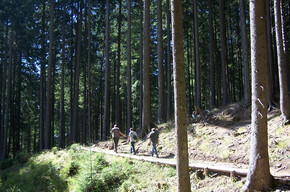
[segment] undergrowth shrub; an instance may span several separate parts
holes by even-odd
[[[75,151],[79,149],[80,148],[80,144],[74,143],[76,144],[73,144],[68,148]]]
[[[17,164],[21,164],[25,163],[29,160],[30,156],[31,155],[25,152],[19,152],[16,154],[15,161],[14,163]]]
[[[94,163],[90,171],[88,165],[87,165],[85,170],[81,171],[78,176],[78,181],[79,185],[75,191],[94,191],[98,192],[109,191],[118,191],[119,186],[132,175],[134,171],[133,164],[127,160],[116,160],[109,162],[105,159],[103,155],[97,154],[93,159]]]
[[[72,177],[78,174],[80,168],[78,164],[79,163],[77,163],[73,161],[69,164],[67,174],[68,177]]]
[[[106,161],[103,155],[99,154],[96,154],[94,158],[91,160],[94,162],[93,165],[93,169],[94,169],[98,172],[99,172],[106,167],[110,166],[109,165],[109,162]]]
[[[108,191],[112,192],[127,191],[140,191],[150,189],[150,183],[152,182],[152,178],[163,181],[165,177],[174,175],[174,169],[168,171],[166,166],[158,172],[156,166],[149,163],[136,161],[125,158],[120,158],[81,150],[77,147],[80,145],[75,145],[75,146],[67,150],[58,151],[54,149],[50,151],[43,152],[30,158],[29,161],[23,164],[17,164],[17,167],[13,161],[7,161],[5,167],[12,165],[11,168],[0,171],[0,191],[69,191],[80,192],[84,191],[89,192],[99,192]],[[25,155],[21,156],[17,162],[24,162],[25,158]]]
[[[7,179],[3,183],[0,187],[0,191],[63,191],[67,188],[67,184],[63,178],[59,177],[59,171],[57,170],[49,163],[50,164],[38,164],[37,166],[33,166],[32,170],[30,166],[28,166],[21,168],[17,171],[16,171],[6,174]]]
[[[107,185],[102,179],[95,176],[87,183],[87,184],[84,189],[85,190],[81,190],[81,191],[94,192],[99,192],[108,191],[109,189]]]
[[[8,168],[12,166],[13,164],[13,159],[5,159],[6,160],[2,160],[0,163],[0,170],[3,170]]]

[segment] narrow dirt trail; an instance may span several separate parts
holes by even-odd
[[[246,177],[247,173],[247,167],[243,166],[236,165],[232,163],[220,163],[212,162],[196,161],[190,160],[189,165],[190,169],[193,170],[199,170],[203,172],[203,174],[207,174],[210,171],[214,173],[223,174],[230,175],[228,176],[235,177],[237,176],[242,177]],[[153,157],[148,153],[137,153],[136,155],[130,154],[128,151],[120,150],[120,148],[118,153],[116,153],[112,150],[102,148],[97,146],[92,146],[94,147],[82,147],[83,150],[91,151],[94,152],[103,153],[116,156],[129,158],[131,159],[149,162],[157,164],[171,166],[175,167],[176,165],[176,160],[173,155],[172,157],[171,157],[159,155],[159,158]],[[279,183],[285,183],[290,184],[290,173],[285,175],[286,174],[280,175],[282,174],[275,174],[275,172],[274,168],[271,168],[271,170],[272,174]]]

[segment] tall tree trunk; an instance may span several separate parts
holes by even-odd
[[[11,118],[9,114],[10,112],[10,102],[12,78],[12,72],[13,58],[12,60],[13,54],[13,49],[12,49],[14,38],[13,27],[11,27],[11,30],[9,42],[9,61],[7,61],[6,69],[4,71],[5,77],[6,75],[5,81],[7,78],[7,84],[4,89],[5,90],[3,99],[4,101],[4,109],[5,107],[3,114],[3,128],[1,132],[0,151],[0,162],[8,157],[8,131],[10,118]],[[8,27],[8,23],[7,21],[7,26],[5,27]]]
[[[288,100],[290,100],[290,74],[289,76],[290,72],[289,57],[289,42],[287,39],[287,31],[289,31],[289,27],[288,28],[286,27],[289,26],[289,22],[288,22],[288,26],[287,24],[287,17],[286,19],[287,14],[285,12],[286,9],[283,9],[283,6],[284,8],[286,2],[285,1],[281,1],[280,5],[281,15],[281,20],[282,36],[282,40],[284,49],[285,61],[285,70],[287,75],[286,76],[286,80],[288,92]],[[289,12],[290,13],[289,6],[288,8],[288,17],[290,18]],[[289,5],[290,3],[288,3],[288,7]],[[288,107],[290,107],[289,105]]]
[[[115,118],[116,116],[115,124],[120,125],[121,121],[120,104],[120,76],[121,58],[121,35],[122,17],[122,0],[119,0],[119,8],[118,25],[118,58],[117,65],[116,84],[116,88],[115,105],[115,113],[116,111]]]
[[[195,80],[196,92],[195,96],[196,100],[195,105],[199,108],[201,108],[201,90],[200,73],[200,68],[199,43],[198,25],[198,17],[197,0],[194,0],[194,18],[195,28],[194,26],[195,33],[194,31],[195,37],[195,52],[196,58],[195,56],[196,64],[196,69]]]
[[[158,123],[161,123],[165,121],[165,117],[164,92],[164,79],[163,60],[163,39],[162,20],[162,0],[157,0],[157,45],[158,65]]]
[[[140,77],[140,88],[139,92],[140,96],[139,109],[139,122],[140,132],[142,132],[143,128],[142,116],[143,112],[143,4],[142,2],[144,1],[140,1],[140,42],[139,59]]]
[[[62,54],[61,73],[61,89],[60,108],[60,134],[59,147],[61,148],[65,148],[65,118],[64,99],[64,85],[65,67],[65,36],[66,16],[65,18],[66,12],[66,5],[62,5],[64,6],[63,9],[62,34]]]
[[[48,76],[47,83],[46,102],[46,106],[45,125],[45,149],[50,149],[51,147],[51,127],[52,103],[51,105],[52,94],[51,90],[52,84],[52,79],[53,62],[53,58],[54,36],[54,0],[50,0],[50,17],[49,36],[49,54],[48,67],[47,78]]]
[[[251,94],[250,89],[250,76],[249,71],[250,73],[249,66],[249,61],[248,46],[248,42],[246,28],[246,24],[245,11],[244,6],[245,8],[244,1],[245,0],[239,0],[240,6],[240,15],[242,39],[243,60],[243,70],[244,88],[244,103],[248,106],[250,103]]]
[[[88,141],[90,144],[93,140],[92,139],[92,134],[91,115],[91,107],[92,103],[91,101],[92,93],[91,76],[91,0],[88,0],[88,15],[87,19],[88,27],[88,51],[87,55],[88,69],[87,74],[88,72],[88,109],[87,113],[88,131]]]
[[[132,101],[132,95],[131,70],[131,0],[128,0],[128,22],[127,41],[127,132],[129,132],[129,130],[132,126],[132,109],[131,105]]]
[[[88,135],[88,120],[89,122],[88,115],[88,59],[87,55],[83,54],[83,59],[82,59],[84,63],[83,68],[83,87],[84,85],[83,92],[83,96],[84,102],[83,100],[82,119],[82,137],[81,144],[85,144],[87,143]],[[84,14],[85,12],[84,19],[85,24],[84,22],[85,27],[84,32],[87,36],[88,34],[88,9],[87,4],[85,4],[84,9],[85,7]],[[84,46],[86,50],[87,48],[87,54],[88,52],[88,41],[85,41]],[[86,3],[88,2],[84,2]]]
[[[105,86],[104,105],[104,114],[103,129],[102,140],[105,140],[109,133],[110,117],[110,69],[109,52],[110,48],[109,41],[109,26],[110,28],[109,19],[109,0],[107,0],[106,3],[106,38],[105,42],[106,42],[105,52],[106,56],[105,57],[106,61],[105,78]]]
[[[267,77],[266,75],[267,89],[267,96],[268,110],[271,110],[273,103],[273,78],[272,73],[273,69],[273,55],[272,40],[271,23],[270,4],[271,1],[266,1],[266,16],[267,34],[267,55],[268,57],[266,65],[266,71]]]
[[[177,0],[171,0],[172,22],[172,28],[173,50],[173,61],[174,83],[174,90],[175,112],[175,120],[177,143],[177,153],[177,161],[176,165],[177,169],[177,191],[184,192],[191,191],[190,184],[189,174],[188,149],[187,128],[186,101],[186,91],[185,72],[184,59],[183,44],[182,10],[182,6],[181,1]]]
[[[228,80],[227,69],[227,54],[226,37],[226,33],[225,10],[225,0],[219,0],[219,4],[220,22],[220,26],[221,44],[221,50],[222,68],[222,79],[223,101],[223,105],[229,104],[228,103],[228,85],[227,78]]]
[[[280,108],[282,115],[282,116],[284,123],[288,122],[290,119],[290,111],[287,82],[286,75],[286,68],[285,51],[283,41],[282,27],[283,25],[281,18],[281,12],[280,5],[281,1],[279,0],[274,0],[274,8],[275,26],[276,36],[277,54],[278,68],[279,74],[279,78],[280,98]]]
[[[167,120],[168,122],[171,118],[171,101],[172,103],[171,99],[172,95],[171,97],[171,78],[172,74],[171,65],[171,30],[170,32],[171,26],[170,28],[171,20],[170,3],[170,2],[171,1],[167,0],[166,7],[167,9],[166,13],[167,19],[167,44],[166,42],[167,48],[167,106]]]
[[[45,29],[46,13],[45,15],[46,2],[47,1],[43,0],[42,12],[41,29],[41,63],[40,82],[40,120],[39,139],[39,151],[42,151],[44,148],[44,135],[45,115],[45,102],[46,104],[45,97],[46,93],[45,91],[46,83],[45,85],[46,79],[46,75],[45,68],[46,58],[45,60],[46,55],[45,36]]]
[[[102,113],[103,105],[103,100],[104,92],[102,91],[103,89],[103,74],[104,58],[104,53],[103,53],[101,61],[101,64],[99,74],[99,80],[100,84],[99,86],[99,90],[102,90],[98,92],[98,99],[97,114],[98,120],[99,118],[98,125],[99,129],[96,131],[96,135],[95,139],[97,140],[102,139],[103,131],[103,122],[102,124],[103,117]],[[100,131],[100,135],[99,133]]]
[[[150,82],[150,0],[145,0],[144,7],[144,35],[143,54],[144,58],[143,69],[143,101],[142,126],[142,136],[144,136],[150,131],[151,127],[151,109]]]
[[[186,37],[186,41],[187,59],[187,66],[185,66],[187,71],[187,81],[186,83],[187,87],[186,87],[188,95],[187,98],[188,106],[188,110],[187,114],[192,114],[192,108],[193,110],[192,104],[193,97],[191,87],[192,89],[191,82],[192,76],[191,63],[192,65],[190,56],[191,54],[190,43],[189,30],[187,30]],[[193,103],[194,106],[196,104],[194,103]]]
[[[214,64],[215,63],[214,56],[214,38],[213,21],[213,10],[212,3],[213,5],[213,0],[209,0],[209,38],[210,44],[209,42],[210,60],[210,107],[212,110],[215,106],[215,83],[214,79],[215,75]]]
[[[229,41],[228,55],[229,63],[231,63],[231,65],[232,66],[228,67],[228,71],[227,71],[229,75],[228,76],[228,85],[229,89],[228,93],[228,97],[230,101],[235,101],[235,65],[233,55],[234,57],[233,51],[234,53],[233,48],[234,41],[233,38],[233,27],[231,23],[232,23],[233,17],[232,12],[230,9],[228,15],[229,15],[229,19],[227,20],[229,28],[229,29],[227,32],[229,37],[228,37],[227,41]]]
[[[70,7],[71,13],[70,18],[71,24],[70,33],[72,37],[71,39],[70,46],[70,65],[71,63],[70,70],[70,144],[74,143],[73,142],[72,136],[74,131],[73,130],[73,122],[74,124],[73,118],[73,114],[74,106],[73,108],[74,90],[74,62],[75,64],[74,58],[75,52],[76,52],[74,48],[74,40],[76,39],[74,35],[74,29],[75,31],[74,24],[75,15],[74,12],[74,0],[71,0],[71,4]]]
[[[251,130],[252,128],[251,141],[250,160],[248,173],[246,183],[242,191],[267,191],[271,187],[273,179],[270,173],[268,150],[267,118],[267,114],[266,85],[265,61],[266,49],[266,20],[265,22],[266,15],[266,11],[265,0],[251,0],[250,3],[250,18],[251,50],[252,81],[252,121]]]
[[[79,120],[78,122],[79,117],[78,113],[79,107],[79,86],[80,80],[79,82],[80,74],[80,61],[81,43],[82,15],[82,2],[80,3],[78,3],[78,8],[79,12],[78,13],[77,24],[77,28],[76,47],[76,62],[75,60],[76,67],[75,72],[74,91],[74,96],[73,115],[72,134],[71,142],[74,143],[80,142],[79,141]]]
[[[15,70],[14,74],[15,74],[14,86],[15,91],[14,111],[15,109],[14,116],[14,123],[15,127],[14,129],[15,133],[14,138],[14,147],[13,152],[14,156],[20,151],[21,147],[21,142],[20,133],[23,128],[22,126],[21,113],[21,87],[22,77],[21,73],[22,69],[22,59],[23,55],[21,50],[19,46],[21,46],[19,42],[17,42],[17,51],[18,53],[17,58],[17,62],[15,65]],[[31,141],[31,140],[30,136],[27,140]],[[21,40],[22,39],[22,35],[20,35]]]
[[[50,136],[51,134],[50,141],[51,145],[50,149],[51,148],[55,146],[54,136],[55,130],[55,99],[55,87],[56,69],[56,57],[57,53],[55,49],[54,51],[53,58],[52,64],[53,62],[52,77],[52,82],[51,91],[52,95],[51,102],[51,131]]]
[[[4,148],[4,140],[5,142],[7,141],[6,137],[6,132],[5,123],[7,118],[6,117],[6,99],[7,83],[7,79],[8,63],[8,59],[9,53],[8,55],[9,49],[9,45],[8,26],[8,22],[7,20],[5,27],[5,54],[3,64],[3,77],[1,80],[3,86],[1,90],[1,103],[2,113],[0,131],[0,161],[4,159],[6,150],[6,148]]]

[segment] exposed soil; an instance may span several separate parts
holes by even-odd
[[[225,107],[213,110],[210,112],[197,109],[195,114],[189,117],[188,136],[189,157],[190,163],[197,163],[218,164],[229,167],[247,169],[249,158],[250,145],[251,123],[251,108],[243,106],[242,103],[232,103]],[[290,179],[290,125],[286,126],[282,125],[282,120],[279,109],[274,109],[268,113],[268,128],[269,158],[271,169],[271,175],[278,177],[282,177]],[[173,123],[168,123],[158,126],[160,133],[160,142],[158,149],[161,158],[171,159],[175,157],[175,133]],[[215,177],[206,177],[194,184],[197,190],[228,191],[239,191],[241,184],[235,183],[229,180],[224,180],[224,176],[219,176]],[[140,141],[136,143],[137,155],[149,155],[151,147],[147,145],[147,141]],[[112,145],[112,140],[105,142],[99,142],[96,146],[106,149],[111,149]],[[118,151],[128,153],[129,147],[125,142],[125,140],[121,140]],[[281,189],[285,191],[285,186],[278,186],[277,190]],[[213,189],[203,187],[214,186]]]

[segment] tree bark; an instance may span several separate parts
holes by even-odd
[[[87,18],[88,28],[88,51],[87,55],[88,69],[87,74],[88,72],[88,109],[87,113],[88,131],[88,141],[90,144],[93,140],[91,131],[92,133],[91,109],[92,101],[91,103],[92,93],[91,76],[91,0],[88,0],[88,14]]]
[[[142,137],[144,136],[150,131],[151,127],[151,108],[150,81],[150,0],[145,0],[144,7],[144,35],[143,54],[144,58],[143,69],[143,101],[142,126]]]
[[[251,55],[252,77],[252,122],[251,127],[252,131],[251,136],[251,141],[250,160],[248,173],[245,186],[244,185],[243,191],[267,191],[272,185],[273,179],[270,172],[268,149],[267,117],[266,83],[265,63],[266,47],[266,14],[265,0],[250,0],[250,23],[251,45]]]
[[[267,89],[267,96],[268,110],[271,110],[273,103],[273,84],[274,80],[272,74],[273,68],[272,70],[273,64],[273,54],[272,41],[271,22],[270,5],[270,1],[267,1],[266,4],[266,13],[267,37],[267,55],[268,57],[266,65],[266,71],[267,77],[266,75]]]
[[[280,98],[280,108],[282,115],[282,116],[284,123],[288,122],[290,119],[290,111],[287,82],[286,73],[286,66],[285,51],[283,41],[282,27],[283,25],[281,18],[282,14],[281,13],[280,5],[281,1],[279,0],[274,0],[274,11],[276,38],[277,54],[278,68],[279,78]]]
[[[3,126],[1,132],[0,151],[0,162],[8,157],[8,132],[10,117],[9,112],[10,114],[10,102],[12,78],[12,70],[13,60],[12,55],[13,57],[13,51],[12,47],[13,47],[14,36],[13,31],[13,27],[11,27],[11,31],[9,39],[9,61],[7,61],[5,68],[4,73],[6,77],[5,82],[7,82],[7,86],[6,83],[5,84],[3,101],[4,101],[3,105],[5,109],[4,108],[3,115]],[[7,28],[8,26],[8,21],[6,26]]]
[[[214,38],[213,21],[213,7],[212,9],[213,0],[209,0],[209,41],[210,41],[209,45],[210,57],[210,107],[212,110],[215,106],[215,80],[214,82],[215,76],[215,69],[214,65],[215,61],[214,56]]]
[[[77,26],[76,49],[76,67],[75,72],[74,91],[74,98],[73,113],[72,138],[72,143],[76,143],[79,142],[79,100],[79,96],[80,70],[80,66],[81,38],[81,33],[82,13],[82,3],[79,3],[78,7],[79,10],[77,22]]]
[[[109,19],[109,0],[107,0],[106,3],[106,38],[105,43],[106,41],[105,54],[106,63],[105,76],[105,85],[104,104],[104,114],[103,127],[102,140],[105,140],[109,133],[110,126],[109,128],[110,122],[110,69],[109,52],[110,48],[109,41],[110,36],[109,31],[110,24]]]
[[[182,11],[182,6],[181,1],[177,0],[171,0],[172,22],[173,55],[174,89],[175,113],[175,120],[177,143],[177,150],[176,155],[177,161],[176,165],[177,169],[177,191],[184,192],[191,191],[190,184],[189,173],[188,150],[187,128],[186,101],[186,86],[185,77],[184,54],[183,50]]]
[[[228,80],[227,69],[227,53],[226,38],[225,13],[225,0],[219,0],[219,4],[220,20],[220,26],[221,44],[221,50],[222,68],[222,81],[223,99],[223,105],[229,104],[228,103],[228,85],[227,78]]]
[[[167,54],[167,106],[167,120],[168,122],[171,118],[171,98],[171,78],[172,74],[171,65],[171,32],[170,28],[171,18],[170,6],[170,2],[171,1],[167,0],[166,6],[167,10],[166,12],[167,18]]]
[[[5,123],[7,118],[6,117],[6,102],[7,84],[7,80],[8,66],[9,60],[8,62],[9,53],[8,55],[9,49],[9,45],[8,26],[8,22],[7,20],[5,27],[5,41],[4,45],[5,53],[6,53],[3,59],[4,59],[3,64],[3,72],[1,80],[2,84],[1,95],[1,115],[0,136],[0,161],[4,159],[5,157],[6,148],[4,148],[4,140],[6,143],[6,132]]]
[[[40,82],[40,120],[39,139],[39,151],[42,151],[44,148],[44,135],[45,115],[45,106],[46,100],[45,102],[46,89],[45,91],[46,83],[46,77],[45,66],[46,58],[45,60],[46,55],[45,36],[45,28],[46,16],[45,12],[46,6],[46,1],[43,1],[42,11],[41,28],[41,63]]]
[[[194,20],[195,26],[194,28],[195,32],[194,30],[195,39],[194,37],[195,43],[195,52],[196,58],[195,56],[196,64],[195,82],[196,90],[195,98],[196,100],[195,105],[199,108],[201,108],[201,90],[200,73],[200,63],[199,46],[199,42],[198,25],[198,13],[197,4],[196,0],[194,0]]]
[[[132,109],[131,105],[132,101],[132,90],[131,71],[131,0],[128,0],[128,22],[127,41],[127,131],[129,134],[129,130],[132,126]]]
[[[66,16],[65,18],[66,12],[66,5],[63,5],[63,13],[62,32],[62,55],[61,74],[61,89],[60,108],[60,134],[59,147],[61,148],[65,148],[65,118],[64,99],[64,85],[65,67],[65,36]]]
[[[51,124],[52,106],[51,102],[52,96],[51,88],[52,86],[52,82],[51,77],[52,79],[53,61],[53,57],[54,37],[54,0],[50,0],[50,17],[49,36],[49,54],[48,67],[47,78],[48,76],[47,83],[47,90],[46,95],[47,93],[46,100],[46,107],[45,126],[45,149],[50,149],[51,147]]]
[[[246,27],[245,8],[244,10],[245,5],[244,4],[244,0],[239,0],[240,6],[240,12],[241,30],[242,42],[243,62],[243,66],[244,92],[244,102],[247,107],[250,103],[251,96],[250,87],[250,77],[249,62],[248,45],[248,41]]]
[[[163,39],[162,20],[162,0],[157,0],[157,45],[158,65],[158,123],[162,123],[165,121],[165,117],[164,92],[164,79],[163,60]]]
[[[142,119],[143,109],[143,62],[144,64],[143,55],[143,21],[143,1],[140,1],[140,43],[139,58],[140,76],[140,86],[139,93],[140,97],[139,108],[139,122],[140,132],[143,132],[143,123]]]
[[[121,121],[120,106],[120,75],[121,57],[121,34],[122,18],[121,14],[122,8],[122,0],[119,0],[119,8],[118,25],[118,49],[117,53],[118,57],[116,69],[116,88],[115,105],[115,115],[116,121],[115,119],[115,124],[120,125]]]

